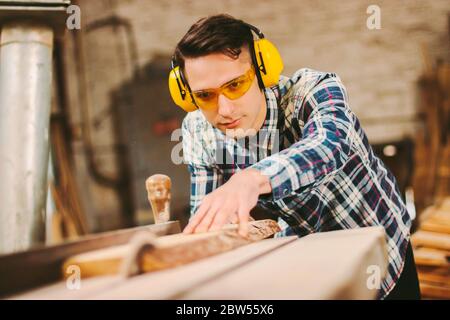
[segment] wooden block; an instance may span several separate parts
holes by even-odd
[[[141,272],[148,272],[175,267],[216,254],[227,251],[243,245],[269,237],[281,230],[276,222],[272,220],[260,220],[249,222],[249,234],[248,238],[244,238],[238,235],[238,225],[228,225],[219,231],[196,234],[178,234],[155,239],[139,256],[138,266]],[[65,261],[63,268],[63,275],[69,266],[74,265],[79,267],[84,278],[109,274],[117,274],[129,253],[134,250],[132,243],[120,246],[112,247],[107,249],[97,250],[74,256]]]
[[[434,205],[427,208],[422,212],[419,218],[420,225],[422,226],[423,223],[430,222],[443,225],[450,226],[450,208],[448,208],[446,203],[448,202],[444,201],[439,205]]]
[[[440,206],[441,209],[445,211],[450,212],[450,196],[445,197],[442,201],[442,202]]]
[[[425,231],[419,230],[411,236],[411,241],[414,247],[418,248],[419,247],[425,247],[439,249],[443,250],[450,251],[450,235],[441,233]]]
[[[450,268],[450,264],[449,260],[450,256],[450,251],[446,251],[422,247],[418,247],[420,248],[414,249],[414,255],[415,261],[417,265],[442,267],[446,267]]]
[[[420,282],[420,288],[422,296],[425,299],[429,298],[436,299],[450,299],[450,287],[437,286],[433,284],[422,282]]]
[[[443,275],[425,272],[420,272],[418,273],[419,281],[422,283],[432,284],[432,285],[448,287],[450,288],[450,277]]]
[[[433,266],[417,265],[417,271],[421,273],[430,273],[444,277],[449,277],[450,279],[450,269],[447,267]]]
[[[9,299],[61,299],[66,300],[83,299],[176,299],[201,284],[212,281],[227,273],[240,268],[250,262],[261,258],[298,239],[299,238],[295,236],[281,238],[267,239],[249,244],[241,247],[178,267],[139,275],[129,278],[125,278],[118,275],[112,275],[87,278],[81,277],[81,288],[77,290],[68,290],[65,282],[60,282],[9,297]]]
[[[431,283],[429,284],[448,286],[450,287],[450,268],[447,266],[441,267],[443,266],[435,266],[417,265],[417,270],[420,282]]]
[[[430,216],[428,220],[430,220],[436,223],[440,223],[448,225],[450,225],[450,212],[445,211],[441,210],[435,210]]]
[[[450,234],[450,224],[448,224],[440,223],[434,220],[430,219],[420,224],[420,229],[424,231],[427,231],[441,233]]]

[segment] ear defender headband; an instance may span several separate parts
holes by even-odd
[[[261,31],[252,25],[245,23],[259,38],[250,44],[250,52],[258,81],[259,87],[262,89],[278,84],[279,79],[283,68],[283,62],[279,52],[272,42],[266,39]],[[174,103],[187,112],[191,112],[197,110],[198,108],[193,97],[189,86],[185,78],[181,69],[173,56],[171,63],[171,69],[168,81],[170,93]]]

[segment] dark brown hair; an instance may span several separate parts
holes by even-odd
[[[187,32],[179,42],[176,47],[174,55],[175,61],[180,68],[184,70],[184,64],[185,58],[194,58],[204,56],[213,53],[222,53],[230,57],[237,59],[240,55],[242,46],[247,45],[250,50],[253,50],[253,36],[250,27],[243,21],[235,18],[227,14],[219,14],[202,18],[192,25]]]

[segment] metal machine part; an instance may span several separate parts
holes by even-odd
[[[0,183],[0,253],[6,253],[28,249],[33,245],[44,241],[45,231],[45,210],[47,190],[46,186],[49,151],[49,124],[51,97],[53,43],[57,24],[65,21],[66,9],[70,2],[65,0],[55,1],[0,1],[0,22],[1,26],[0,49],[0,174],[1,178]],[[61,33],[64,23],[57,32]]]

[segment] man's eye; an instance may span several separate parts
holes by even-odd
[[[228,88],[233,89],[237,89],[241,87],[243,83],[242,79],[241,81],[235,81],[229,84]]]
[[[199,99],[206,100],[211,99],[213,95],[209,92],[200,92],[195,94],[195,97]]]

